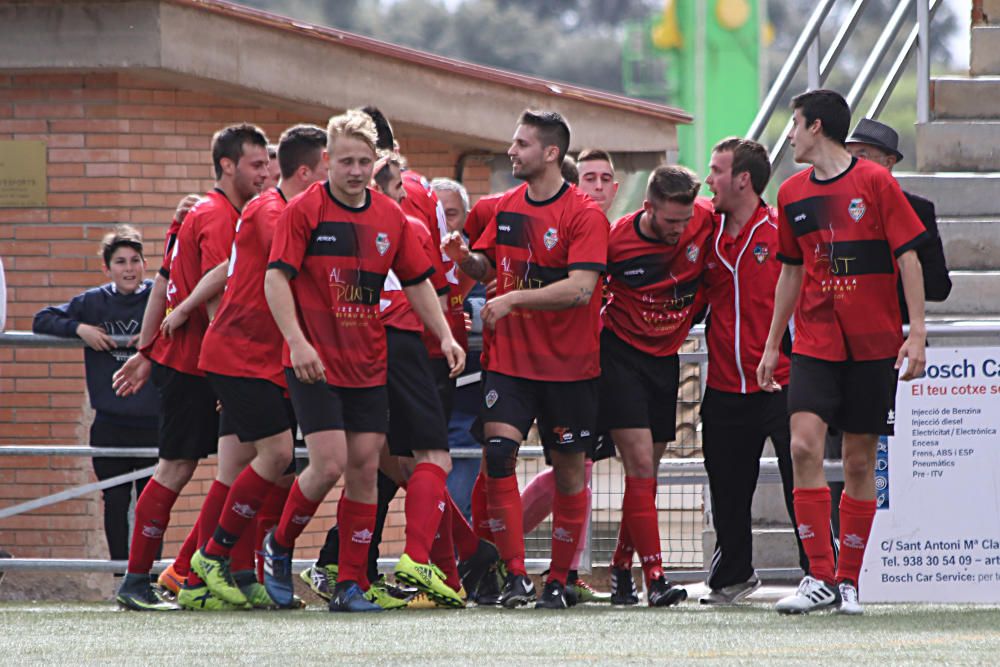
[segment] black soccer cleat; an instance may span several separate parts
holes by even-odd
[[[480,580],[477,588],[473,594],[470,594],[470,598],[480,606],[496,606],[500,604],[501,598],[501,593],[500,576],[494,563],[489,567],[487,571]]]
[[[688,595],[686,589],[681,586],[670,583],[664,576],[650,581],[647,590],[647,601],[649,606],[654,607],[667,607],[675,605],[687,599]]]
[[[535,609],[567,609],[575,604],[570,602],[567,587],[562,583],[557,580],[551,580],[546,583],[541,596],[535,604]]]
[[[536,590],[530,578],[524,575],[517,575],[512,573],[508,573],[501,596],[500,602],[503,607],[511,609],[525,605],[536,600]]]
[[[611,605],[633,606],[639,603],[638,594],[632,575],[631,568],[612,568],[610,572],[611,591]]]
[[[458,570],[462,585],[469,596],[475,598],[478,587],[484,576],[489,572],[499,556],[497,548],[488,541],[480,539],[476,553],[469,559],[458,562]]]

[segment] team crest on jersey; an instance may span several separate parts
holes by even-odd
[[[753,251],[754,256],[757,262],[761,264],[765,262],[769,255],[769,251],[767,243],[757,243]]]
[[[546,232],[543,238],[543,241],[546,248],[551,251],[555,247],[558,242],[558,234],[556,228],[549,228]]]
[[[692,243],[687,246],[686,251],[686,256],[689,262],[694,263],[697,261],[700,252],[699,247],[694,243]]]
[[[856,198],[851,200],[848,209],[849,214],[855,222],[859,222],[866,212],[866,206],[863,198]]]
[[[485,403],[488,408],[492,408],[496,403],[499,397],[499,396],[496,390],[491,389],[485,396]]]
[[[380,255],[385,255],[388,250],[390,246],[390,241],[387,233],[381,232],[377,234],[375,242],[376,248]]]

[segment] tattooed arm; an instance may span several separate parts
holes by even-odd
[[[591,270],[570,270],[567,278],[538,289],[515,290],[489,300],[481,312],[484,324],[493,328],[497,320],[507,315],[516,307],[534,310],[563,310],[588,304],[596,288],[600,272]]]

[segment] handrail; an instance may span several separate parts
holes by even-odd
[[[877,119],[881,114],[902,74],[917,42],[920,30],[920,22],[913,27],[905,40],[897,57],[885,78],[876,96],[864,117],[873,119]],[[917,123],[925,123],[929,117],[928,102],[921,99],[922,80],[918,73],[918,97],[917,102],[918,108]],[[941,0],[931,0],[928,21],[932,19],[941,4]],[[918,13],[924,2],[918,1]]]
[[[846,97],[848,104],[852,111],[856,108],[868,86],[878,67],[899,31],[913,0],[901,0],[897,6],[864,63],[851,89]]]

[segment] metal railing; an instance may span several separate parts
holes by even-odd
[[[916,2],[915,24],[899,51],[891,68],[866,114],[868,118],[877,119],[893,91],[912,53],[913,47],[917,45],[917,123],[927,123],[930,118],[929,26],[935,12],[941,4],[941,0],[898,0],[892,14],[867,57],[846,98],[852,111],[856,110],[912,8]],[[809,90],[822,87],[854,31],[869,0],[855,0],[825,55],[820,62],[820,29],[835,5],[835,0],[823,0],[817,4],[777,76],[747,132],[747,137],[759,141],[772,118],[779,102],[786,94],[803,61],[807,64],[807,85]],[[770,154],[772,165],[782,161],[788,147],[788,134],[793,123],[789,119]]]

